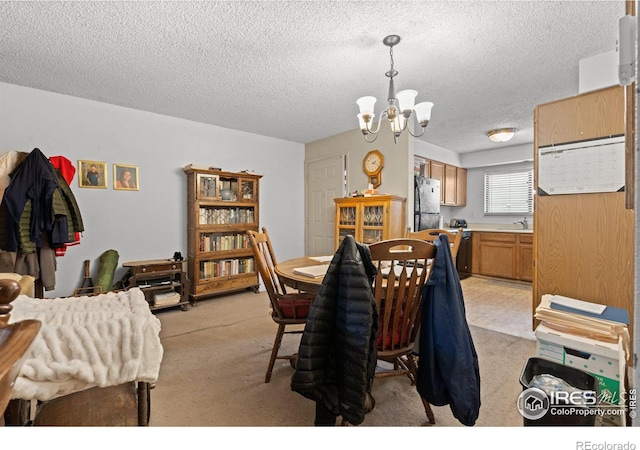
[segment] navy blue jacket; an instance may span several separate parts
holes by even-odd
[[[435,240],[436,254],[431,268],[432,274],[423,290],[421,323],[419,341],[419,357],[417,387],[419,393],[430,403],[438,407],[449,404],[454,416],[464,425],[473,426],[479,414],[480,403],[480,378],[477,354],[466,319],[464,300],[459,278],[453,262],[447,235],[441,235]]]

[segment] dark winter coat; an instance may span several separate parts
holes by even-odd
[[[463,424],[469,426],[474,425],[479,414],[480,402],[480,378],[477,354],[466,319],[464,300],[459,278],[453,262],[447,235],[440,235],[435,241],[436,255],[431,269],[432,273],[423,291],[421,323],[419,342],[419,361],[417,385],[418,392],[430,403],[437,406],[449,404],[454,416]]]
[[[17,252],[20,240],[19,227],[26,201],[31,200],[31,211],[29,231],[30,240],[40,246],[42,232],[51,230],[53,226],[52,206],[53,202],[53,193],[59,186],[56,172],[50,162],[39,149],[35,148],[14,171],[11,175],[11,180],[4,193],[2,203],[6,210],[6,241],[4,250]]]
[[[291,389],[310,399],[321,403],[329,411],[354,425],[360,424],[364,420],[366,395],[371,390],[377,358],[376,341],[378,326],[378,316],[371,286],[376,272],[368,247],[357,243],[352,236],[346,236],[332,260],[321,287],[312,304],[301,340],[295,372],[291,381]]]

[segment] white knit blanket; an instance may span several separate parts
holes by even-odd
[[[127,291],[107,293],[92,297],[78,297],[47,299],[36,299],[20,295],[13,303],[10,323],[26,319],[36,319],[42,322],[41,330],[25,356],[24,363],[15,383],[12,397],[27,400],[48,400],[74,392],[97,386],[102,387],[112,386],[132,381],[157,382],[163,351],[159,336],[160,322],[151,312],[142,292],[138,287]]]

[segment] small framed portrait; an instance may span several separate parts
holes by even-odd
[[[106,162],[82,160],[79,160],[79,169],[77,173],[79,187],[84,188],[98,188],[107,189],[107,166]]]
[[[113,164],[113,175],[114,179],[113,188],[117,190],[139,190],[139,182],[138,167],[136,166],[120,164]]]

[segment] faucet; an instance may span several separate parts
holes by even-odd
[[[522,224],[524,230],[528,230],[528,224],[527,219],[525,216],[524,219],[520,221],[514,221],[514,224]]]

